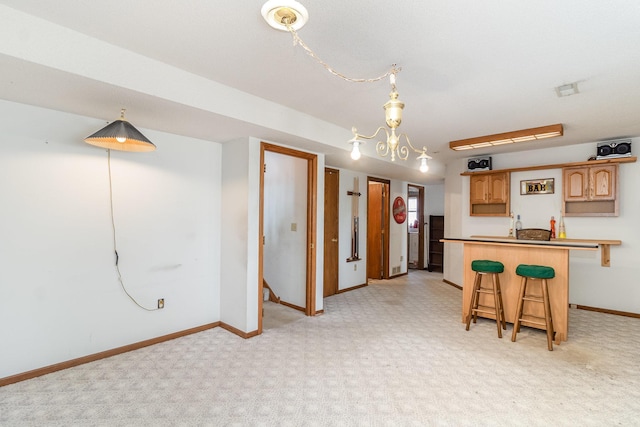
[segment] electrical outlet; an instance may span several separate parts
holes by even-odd
[[[158,299],[157,308],[159,309],[163,309],[164,307],[164,298],[160,298],[162,299]]]

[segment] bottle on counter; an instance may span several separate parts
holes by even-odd
[[[559,227],[559,231],[558,238],[563,239],[567,238],[566,237],[565,226],[563,216],[561,216],[560,221]]]
[[[514,215],[512,211],[510,214],[510,220],[509,233],[508,237],[513,237],[514,235]]]
[[[517,218],[517,220],[515,224],[515,229],[517,230],[521,230],[522,228],[522,223],[520,219],[520,215],[518,213]]]
[[[550,225],[550,231],[551,233],[550,238],[554,239],[555,237],[556,239],[556,234],[555,223],[556,225],[555,217],[553,216],[551,216]]]

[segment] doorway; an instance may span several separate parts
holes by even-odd
[[[262,333],[263,297],[265,279],[270,280],[266,275],[272,274],[279,277],[269,284],[272,291],[281,292],[280,303],[304,312],[308,316],[316,315],[316,259],[317,155],[262,142],[260,156],[262,168],[260,172],[260,210],[259,233],[260,237],[258,259],[258,333]],[[292,270],[296,270],[296,278],[291,278],[289,274]]]
[[[339,269],[339,181],[340,177],[339,170],[325,167],[324,182],[324,265],[323,297],[327,297],[338,293]]]
[[[408,203],[407,201],[408,236],[407,265],[409,269],[424,269],[425,265],[425,231],[426,225],[424,219],[424,187],[411,184],[408,184]]]
[[[367,278],[376,279],[389,279],[389,238],[389,203],[390,181],[378,178],[368,177],[367,194]]]

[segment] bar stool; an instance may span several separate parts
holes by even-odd
[[[504,265],[500,262],[488,260],[474,260],[471,264],[472,270],[476,272],[473,287],[471,299],[466,322],[466,330],[469,330],[471,320],[472,316],[475,324],[477,320],[478,313],[490,314],[495,315],[498,333],[498,337],[502,339],[502,332],[501,327],[506,330],[506,324],[502,297],[499,278],[498,274],[504,272]],[[481,293],[489,294],[493,294],[494,303],[493,307],[479,304]],[[485,288],[481,287],[482,277],[486,275],[490,275],[492,279],[492,288]]]
[[[522,277],[519,295],[518,305],[516,310],[515,319],[512,335],[512,341],[516,342],[516,336],[520,329],[521,321],[533,325],[546,327],[548,348],[549,352],[553,350],[553,342],[554,333],[547,280],[551,279],[556,275],[553,267],[521,264],[516,268],[516,274]],[[524,302],[526,301],[543,304],[544,310],[544,318],[530,314],[523,314]],[[541,291],[542,295],[527,294],[527,286],[530,280],[541,280]],[[544,323],[539,321],[530,320],[529,318],[544,319]]]

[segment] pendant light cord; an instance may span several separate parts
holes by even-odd
[[[121,272],[119,268],[119,255],[117,250],[116,229],[114,217],[113,198],[112,184],[111,163],[111,150],[107,148],[108,158],[108,167],[109,187],[109,191],[110,209],[112,229],[113,241],[113,245],[115,256],[115,264],[118,280],[125,294],[139,307],[147,311],[155,311],[159,308],[154,308],[152,309],[145,307],[136,301],[136,299],[132,297],[126,288],[123,281]]]
[[[335,70],[318,56],[299,36],[294,28],[289,24],[285,22],[286,27],[292,36],[294,45],[300,45],[306,52],[311,57],[333,75],[349,82],[360,83],[370,83],[378,81],[390,76],[394,76],[402,70],[401,66],[396,68],[396,64],[393,64],[391,69],[384,74],[373,78],[351,78]],[[392,85],[395,91],[395,77],[392,80]]]

